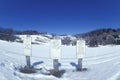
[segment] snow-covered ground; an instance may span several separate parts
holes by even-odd
[[[64,75],[60,78],[57,78],[51,75],[44,75],[39,73],[29,74],[25,74],[21,73],[17,70],[20,66],[24,66],[26,63],[25,57],[23,54],[23,47],[22,43],[0,41],[0,80],[120,80],[120,46],[118,45],[114,46],[116,45],[110,46],[112,45],[102,46],[91,48],[86,46],[86,54],[84,59],[83,60],[83,67],[88,69],[87,70],[87,71],[80,72],[76,72],[75,69],[75,67],[70,64],[72,62],[77,63],[76,54],[76,47],[74,46],[62,46],[62,49],[61,58],[59,61],[61,64],[60,69],[65,69],[66,71]],[[32,45],[32,49],[31,64],[38,63],[36,62],[40,63],[41,61],[41,64],[37,65],[38,69],[40,67],[45,67],[48,69],[52,69],[53,67],[52,60],[50,57],[50,44],[38,45],[34,44],[36,45]]]

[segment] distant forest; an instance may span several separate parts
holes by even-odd
[[[34,30],[30,30],[20,31],[13,30],[12,28],[4,28],[0,27],[0,39],[3,40],[10,41],[14,41],[19,38],[15,36],[18,35],[39,35],[42,34],[40,35],[48,34],[45,32],[39,32]]]
[[[106,29],[99,29],[95,30],[82,34],[76,34],[75,36],[77,39],[82,38],[86,40],[86,43],[90,45],[91,46],[103,45],[112,44],[120,44],[120,29],[104,28]]]
[[[81,38],[85,40],[87,45],[88,45],[92,47],[100,45],[114,44],[118,44],[116,45],[120,44],[120,29],[105,28],[104,29],[100,29],[94,30],[86,33],[80,34],[76,34],[72,36],[76,37],[76,40],[81,39]],[[46,32],[41,32],[33,30],[18,31],[16,31],[11,28],[0,28],[0,39],[2,40],[11,41],[15,41],[15,40],[20,38],[16,37],[16,35],[44,35],[48,33]],[[71,42],[72,42],[70,38],[65,38],[63,41],[63,43],[67,42],[69,44]],[[54,37],[57,35],[55,34],[50,34]]]

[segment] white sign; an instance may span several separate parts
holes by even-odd
[[[60,59],[61,55],[61,40],[55,39],[53,40],[51,40],[51,50],[50,48],[51,54],[51,58],[54,59]]]
[[[23,43],[24,51],[24,55],[27,56],[31,56],[31,37],[24,37]]]
[[[83,40],[78,40],[77,43],[77,58],[83,58],[85,55],[85,41]]]

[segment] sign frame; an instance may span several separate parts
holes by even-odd
[[[77,59],[84,58],[85,54],[85,40],[78,40],[76,44],[76,55]]]
[[[23,42],[24,54],[26,56],[31,56],[32,54],[32,38],[30,36],[26,36],[25,38],[24,36]]]
[[[51,39],[50,46],[51,59],[60,59],[61,57],[61,40],[59,39],[53,39],[52,41]]]

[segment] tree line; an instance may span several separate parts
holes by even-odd
[[[71,44],[75,45],[76,44],[76,40],[83,38],[81,39],[84,39],[85,40],[87,45],[95,47],[94,46],[102,45],[113,44],[120,44],[120,27],[119,29],[105,28],[103,29],[99,29],[91,31],[86,33],[73,35],[73,37],[77,38],[73,40],[71,38],[67,36],[63,39],[62,38],[62,43],[66,45],[70,45]],[[0,39],[2,40],[11,41],[15,41],[15,40],[20,38],[15,35],[42,35],[44,36],[48,33],[46,32],[39,32],[35,30],[31,30],[19,31],[14,30],[11,28],[1,28],[0,26]],[[49,39],[52,39],[58,35],[54,34],[51,34],[52,36],[53,37]]]
[[[48,33],[44,32],[39,32],[35,30],[31,30],[19,31],[14,30],[11,28],[4,28],[0,27],[0,39],[2,40],[11,41],[15,41],[15,40],[20,38],[15,35],[44,35]]]
[[[106,45],[111,44],[120,44],[120,29],[118,28],[119,29],[105,28],[103,29],[99,29],[95,30],[82,34],[77,34],[75,35],[77,39],[81,38],[85,39],[87,44],[90,46]]]

